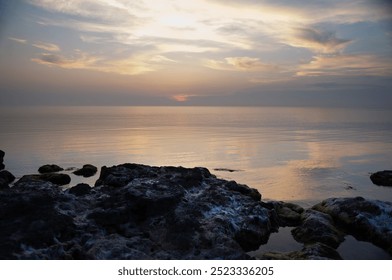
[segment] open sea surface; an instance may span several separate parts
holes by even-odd
[[[291,201],[307,208],[326,198],[362,196],[366,198],[392,201],[392,188],[374,186],[368,176],[373,172],[392,168],[392,110],[328,108],[253,107],[9,107],[0,109],[0,148],[6,152],[5,161],[6,168],[18,177],[36,172],[42,164],[54,163],[66,168],[80,168],[83,164],[90,163],[100,167],[130,162],[161,166],[168,165],[190,167],[203,166],[219,177],[257,188],[265,199]],[[99,174],[91,178],[83,178],[72,175],[72,181],[68,188],[82,181],[93,185]]]

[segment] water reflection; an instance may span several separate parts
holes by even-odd
[[[140,107],[69,107],[65,108],[39,108],[7,109],[0,112],[1,146],[6,152],[6,167],[17,175],[35,172],[41,164],[56,163],[66,167],[80,167],[87,162],[98,166],[132,162],[154,165],[180,165],[188,167],[205,166],[212,170],[216,168],[227,168],[243,171],[237,172],[213,171],[219,176],[237,181],[259,189],[266,199],[288,200],[296,201],[305,206],[331,196],[362,196],[392,201],[392,190],[373,186],[368,177],[369,172],[390,168],[389,160],[392,155],[392,136],[391,111],[302,108],[228,108],[199,107],[194,108]]]

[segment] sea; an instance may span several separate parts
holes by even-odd
[[[164,107],[160,106],[148,107],[135,106],[89,107],[78,106],[70,107],[2,107],[0,111],[0,148],[7,153],[4,160],[6,168],[17,177],[35,173],[42,164],[56,164],[68,170],[79,168],[88,163],[99,167],[127,163],[137,163],[158,166],[206,167],[218,177],[240,183],[259,190],[264,200],[279,200],[296,203],[304,207],[309,207],[329,197],[350,197],[361,196],[365,198],[392,201],[392,188],[373,185],[369,177],[374,172],[392,168],[392,110],[377,109],[293,107]],[[90,178],[79,177],[72,174],[72,181],[65,188],[84,182],[93,185],[99,174]]]

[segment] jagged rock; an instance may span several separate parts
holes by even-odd
[[[38,170],[38,172],[42,174],[46,173],[50,173],[57,172],[65,170],[64,169],[57,165],[53,164],[48,164],[41,166]]]
[[[376,185],[381,186],[392,186],[392,170],[383,170],[385,171],[380,171],[372,174],[370,177],[371,181]]]
[[[74,174],[79,176],[88,177],[94,176],[97,172],[99,170],[95,166],[90,164],[86,164],[85,166],[84,164],[82,168],[77,170],[73,172]]]
[[[82,196],[87,194],[90,193],[91,189],[91,188],[88,184],[82,183],[80,183],[73,187],[68,190],[68,192],[76,196]]]
[[[52,173],[47,173],[43,174],[24,175],[19,181],[29,181],[34,180],[50,182],[54,184],[60,185],[60,186],[68,184],[71,182],[71,178],[68,174]]]
[[[50,247],[59,245],[59,243],[71,240],[75,234],[75,228],[72,217],[61,213],[55,207],[61,200],[62,193],[58,186],[49,182],[39,181],[30,181],[26,180],[15,184],[15,186],[0,192],[0,232],[0,259],[5,259],[26,258],[26,254],[30,254],[31,250],[49,250]],[[64,257],[60,254],[55,257],[61,259]],[[50,258],[47,255],[42,258]],[[35,256],[30,257],[35,259]]]
[[[344,239],[344,234],[336,228],[333,219],[327,214],[323,213],[313,210],[306,210],[303,216],[303,220],[301,225],[292,230],[292,234],[295,240],[302,243],[306,244],[310,244],[318,242],[325,244],[336,249]]]
[[[254,190],[242,185],[216,178],[206,168],[155,167],[133,164],[124,164],[116,166],[103,168],[94,188],[89,189],[84,185],[78,185],[65,192],[56,185],[42,180],[41,175],[23,177],[15,186],[0,193],[0,227],[8,229],[0,233],[0,258],[11,259],[15,258],[26,259],[168,259],[249,259],[246,250],[253,250],[268,240],[270,232],[277,230],[276,210],[266,208]],[[43,237],[36,233],[43,231]]]
[[[359,240],[370,242],[386,250],[392,255],[392,203],[376,200],[367,200],[361,197],[356,197],[354,198],[331,198],[323,201],[312,208],[316,210],[330,215],[335,220],[338,225],[342,227],[350,234]]]
[[[15,176],[13,174],[6,170],[1,170],[0,173],[0,189],[4,189],[8,188],[10,183],[11,183],[15,180]]]
[[[305,210],[300,206],[292,203],[288,203],[280,201],[273,201],[268,203],[272,206],[269,206],[276,210],[279,222],[279,226],[283,227],[290,226],[297,226],[301,223],[302,219],[302,214]]]
[[[312,243],[314,244],[305,245],[301,251],[295,251],[286,253],[278,252],[269,252],[265,253],[258,257],[259,259],[272,260],[338,260],[342,259],[339,253],[333,248],[326,245],[322,243]]]

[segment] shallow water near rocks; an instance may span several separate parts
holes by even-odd
[[[337,251],[343,259],[348,260],[392,260],[392,256],[387,252],[371,243],[357,240],[352,235],[346,235],[344,240],[337,249]],[[264,253],[271,252],[285,252],[298,251],[302,249],[303,245],[295,240],[290,232],[295,227],[280,227],[278,232],[271,234],[267,244],[261,245],[259,249],[248,253],[251,257],[256,257],[260,256]]]
[[[382,249],[368,242],[360,241],[356,239],[351,235],[347,235],[344,240],[340,245],[337,250],[343,259],[352,260],[392,260],[392,256]]]
[[[291,230],[295,227],[280,227],[278,232],[272,233],[269,238],[267,244],[261,245],[259,249],[248,253],[251,256],[256,257],[260,256],[264,253],[269,252],[286,252],[297,251],[302,249],[303,245],[295,240],[291,234]]]

